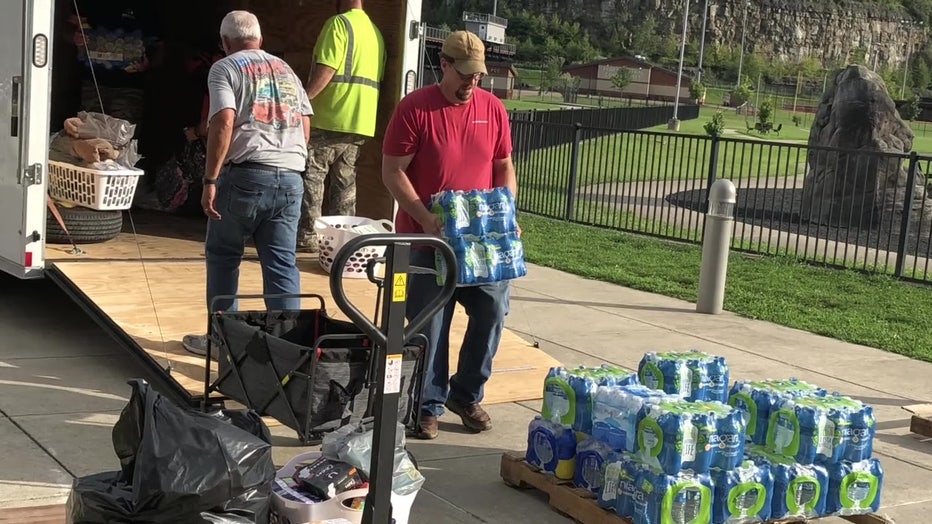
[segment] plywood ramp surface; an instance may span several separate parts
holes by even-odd
[[[204,333],[207,325],[204,263],[199,261],[148,261],[111,260],[107,261],[56,262],[56,266],[103,311],[162,366],[171,363],[173,378],[193,394],[203,394],[204,359],[186,352],[181,343],[183,335]],[[528,344],[518,336],[506,330],[493,365],[494,373],[486,387],[485,403],[498,403],[541,399],[543,380],[549,368],[559,364],[555,359]],[[323,295],[328,314],[336,318],[347,320],[331,298],[328,276],[314,260],[303,260],[298,262],[302,272],[302,292]],[[371,317],[374,313],[376,300],[376,286],[365,279],[345,279],[344,286],[347,296],[358,309]],[[239,294],[260,294],[262,290],[260,265],[254,261],[245,261],[241,267]],[[451,332],[451,348],[458,348],[466,327],[466,315],[460,306],[457,311]],[[262,301],[244,301],[239,309],[263,309]],[[306,299],[301,308],[310,309],[318,307],[312,300]],[[456,369],[456,351],[451,352],[451,371]]]

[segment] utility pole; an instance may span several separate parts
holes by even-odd
[[[747,22],[747,16],[748,6],[750,2],[749,0],[745,0],[744,14],[743,15],[742,30],[741,47],[740,52],[738,73],[736,83],[736,88],[740,87],[742,75],[743,61],[744,54],[745,50],[745,41]]]
[[[698,65],[697,82],[701,84],[703,69],[704,46],[705,42],[708,7],[708,0],[704,0],[704,3],[700,44],[699,58]]]
[[[798,71],[798,76],[795,93],[794,94],[793,111],[794,115],[796,113],[797,103],[800,87],[801,83],[802,71]]]
[[[903,21],[908,24],[907,27],[907,40],[906,59],[904,69],[903,81],[901,91],[901,99],[905,98],[905,92],[906,88],[909,69],[909,65],[910,55],[912,47],[912,41],[911,37],[913,24],[908,21]]]
[[[678,117],[678,111],[681,87],[682,83],[683,66],[688,25],[688,18],[689,0],[686,0],[684,8],[679,63],[674,104],[673,112],[673,116],[668,123],[668,129],[678,131],[680,124]]]

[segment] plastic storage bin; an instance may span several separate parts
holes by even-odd
[[[365,497],[368,493],[368,489],[349,490],[332,499],[317,503],[304,502],[287,496],[282,490],[277,479],[292,477],[299,464],[315,460],[321,456],[321,452],[308,452],[295,457],[276,473],[276,482],[273,485],[270,524],[307,524],[313,522],[323,521],[334,524],[342,524],[346,523],[359,524],[362,520],[363,511],[349,508],[343,505],[343,501],[359,497]],[[399,497],[394,492],[391,497],[392,505],[392,516],[396,524],[407,524],[412,506],[418,492]]]
[[[56,161],[49,161],[49,176],[48,193],[54,199],[97,210],[118,210],[129,209],[132,204],[137,184],[144,171],[139,169],[122,167],[115,163],[107,164],[115,167],[111,169],[94,169]]]
[[[394,224],[388,220],[375,220],[364,217],[346,216],[325,216],[317,219],[315,223],[315,229],[318,235],[319,257],[319,263],[326,272],[330,273],[337,253],[349,240],[366,233],[360,233],[352,229],[358,226],[369,226],[370,232],[385,233],[394,233]],[[383,257],[385,246],[368,246],[360,249],[349,258],[343,270],[343,278],[366,278],[366,267],[370,259]]]

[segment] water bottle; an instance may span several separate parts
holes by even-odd
[[[502,246],[498,242],[493,239],[485,238],[481,242],[485,250],[488,273],[487,282],[497,282],[502,280],[503,266]]]
[[[482,242],[474,241],[466,241],[466,246],[463,264],[468,270],[470,278],[469,284],[479,284],[488,282],[490,275],[488,260],[485,247]]]
[[[468,202],[462,191],[445,191],[434,195],[431,197],[431,209],[434,214],[440,217],[442,224],[442,234],[447,240],[458,238],[470,231],[470,215]]]
[[[470,220],[469,233],[477,238],[482,238],[486,236],[489,231],[489,207],[486,198],[485,192],[477,190],[470,190],[467,195],[468,207]]]
[[[489,211],[489,232],[496,234],[506,234],[516,232],[517,228],[516,214],[513,197],[509,189],[502,187],[495,187],[488,194],[487,200]]]

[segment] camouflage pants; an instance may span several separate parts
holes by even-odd
[[[298,233],[298,247],[317,247],[314,226],[317,217],[333,215],[354,216],[356,209],[356,164],[364,138],[357,135],[319,130],[312,130],[308,152],[308,166],[305,173],[305,190]]]

